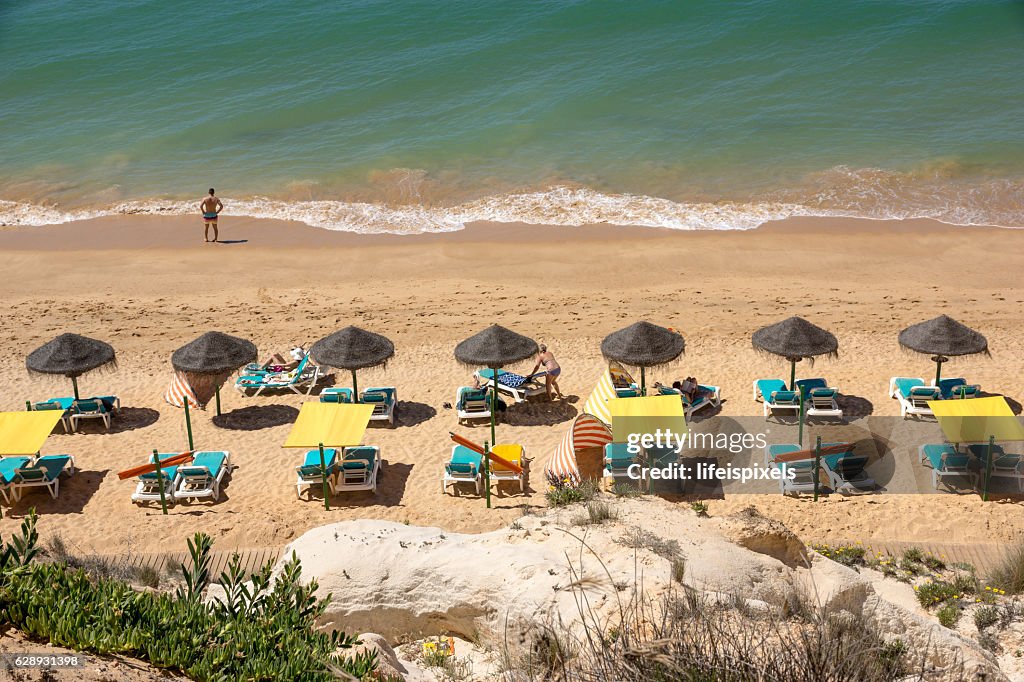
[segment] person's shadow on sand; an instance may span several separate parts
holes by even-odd
[[[230,245],[241,244],[246,244],[250,240],[244,239],[239,239],[237,240],[219,240],[215,243],[222,244]]]

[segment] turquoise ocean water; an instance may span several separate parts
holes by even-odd
[[[646,2],[578,1],[326,2],[91,0],[0,2],[0,223],[32,225],[110,213],[186,211],[212,184],[228,202],[228,213],[295,218],[330,229],[406,232],[452,230],[475,218],[566,224],[600,221],[699,229],[748,229],[767,219],[791,215],[928,216],[959,224],[1024,225],[1024,2],[984,0],[769,0]]]

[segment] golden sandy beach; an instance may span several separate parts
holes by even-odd
[[[899,415],[886,390],[890,375],[930,376],[935,367],[927,358],[902,351],[895,340],[899,329],[945,312],[986,335],[993,355],[953,361],[945,367],[1020,406],[1024,393],[1024,230],[952,227],[928,221],[885,222],[838,219],[795,219],[747,232],[686,232],[605,226],[562,228],[482,224],[457,233],[413,236],[362,236],[279,222],[224,218],[220,237],[243,243],[204,244],[197,218],[127,216],[58,226],[2,230],[5,357],[0,362],[0,409],[19,410],[29,401],[69,393],[67,380],[27,375],[24,355],[61,332],[70,331],[109,341],[119,353],[116,372],[88,374],[81,381],[83,393],[118,393],[125,409],[109,435],[94,426],[79,434],[51,436],[43,453],[73,453],[80,471],[62,486],[58,501],[33,491],[0,520],[0,533],[11,533],[32,504],[40,510],[42,536],[59,533],[81,551],[109,552],[178,550],[195,530],[211,533],[220,549],[279,546],[314,526],[345,519],[376,518],[471,532],[494,529],[544,502],[543,466],[597,380],[603,364],[598,347],[603,336],[640,318],[684,331],[687,353],[671,370],[650,372],[650,380],[671,380],[688,374],[723,387],[722,415],[761,415],[749,392],[752,379],[786,374],[785,362],[754,353],[749,335],[759,327],[797,314],[831,331],[840,339],[839,360],[821,360],[814,368],[874,415]],[[198,448],[230,450],[235,466],[218,504],[177,505],[165,519],[157,508],[139,509],[128,500],[134,483],[118,480],[115,472],[143,462],[153,450],[185,449],[183,414],[163,402],[172,351],[205,331],[218,330],[252,339],[263,355],[313,341],[350,323],[392,338],[398,351],[387,367],[360,372],[360,386],[396,385],[400,402],[397,429],[370,427],[365,442],[381,446],[385,462],[379,492],[336,496],[328,513],[318,501],[296,500],[293,470],[301,454],[280,447],[305,397],[286,393],[247,398],[226,387],[221,419],[211,421],[213,406],[194,420]],[[483,440],[486,428],[457,427],[454,411],[442,407],[471,376],[452,356],[456,342],[496,322],[548,344],[560,361],[566,402],[533,403],[499,426],[499,440],[522,442],[533,461],[528,495],[501,494],[490,511],[476,496],[441,496],[440,473],[450,451],[450,429]],[[1024,505],[1016,500],[983,503],[978,495],[878,495],[813,503],[774,495],[730,495],[710,503],[712,516],[753,504],[809,540],[833,537],[908,541],[999,542],[1024,539]]]

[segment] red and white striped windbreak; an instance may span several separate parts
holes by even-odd
[[[577,451],[585,448],[602,447],[612,441],[612,434],[610,430],[601,420],[587,413],[581,413],[576,419],[559,444],[545,470],[547,474],[563,480],[567,479],[572,483],[578,483],[580,479],[580,474],[577,461]]]
[[[187,399],[190,406],[201,409],[203,407],[199,402],[196,396],[195,392],[191,386],[185,373],[180,372],[176,372],[172,381],[165,392],[164,397],[165,401],[174,406],[180,408],[184,408],[184,401]]]

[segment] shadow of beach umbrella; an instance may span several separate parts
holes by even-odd
[[[645,321],[640,321],[610,334],[602,341],[601,352],[606,359],[641,368],[641,393],[646,395],[645,378],[645,368],[668,364],[682,355],[685,349],[685,341],[680,333]]]
[[[310,349],[310,355],[316,363],[339,369],[351,371],[353,386],[353,401],[359,403],[359,398],[356,374],[356,370],[382,365],[394,355],[395,349],[393,342],[381,335],[353,326],[348,326],[314,343]]]
[[[961,356],[983,353],[989,355],[987,339],[980,333],[946,315],[941,315],[933,319],[910,326],[901,331],[898,337],[899,343],[903,348],[931,356],[936,365],[935,385],[938,386],[941,376],[942,363],[947,361],[950,356]]]
[[[775,324],[760,329],[752,334],[752,342],[756,350],[783,357],[791,364],[790,390],[797,390],[795,376],[796,363],[806,358],[812,362],[818,356],[838,357],[838,341],[834,335],[802,318],[794,316]],[[802,445],[804,425],[804,394],[800,388],[798,428],[798,442]]]
[[[114,348],[108,343],[76,334],[65,333],[31,352],[26,359],[26,366],[29,372],[65,376],[71,379],[76,401],[80,398],[77,378],[84,374],[101,368],[117,366]]]
[[[251,341],[211,330],[178,349],[171,355],[171,363],[176,372],[184,375],[187,385],[199,405],[205,405],[215,394],[217,401],[217,414],[220,415],[220,387],[231,374],[244,366],[257,360],[257,348]],[[189,400],[185,399],[182,403],[185,411],[186,425],[190,450],[194,448],[189,410]]]
[[[495,424],[497,384],[497,372],[501,367],[517,363],[532,357],[540,351],[537,343],[532,339],[496,324],[461,342],[455,348],[454,355],[459,362],[474,367],[486,367],[493,371],[494,389],[490,391],[491,401],[491,445],[494,445],[496,430]],[[489,468],[485,457],[485,474],[488,479],[485,483],[487,506],[490,507]]]

